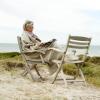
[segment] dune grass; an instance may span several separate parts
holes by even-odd
[[[95,64],[91,62],[85,62],[84,66],[83,66],[82,70],[85,76],[87,82],[96,86],[100,87],[100,65],[99,64]],[[77,71],[77,69],[75,65],[73,64],[65,64],[64,67],[64,69],[63,69],[65,73],[71,75],[75,75]]]
[[[86,60],[86,61],[82,69],[88,83],[92,84],[96,86],[100,87],[100,57],[88,57]],[[9,52],[5,53],[0,53],[0,58],[1,62],[4,62],[10,66],[12,65],[12,66],[17,63],[19,62],[17,61],[21,61],[19,63],[19,66],[22,66],[23,62],[22,58],[21,57],[20,53],[16,52]],[[66,63],[63,67],[64,72],[67,74],[71,75],[75,75],[77,70],[74,64],[67,64],[66,66]]]
[[[0,59],[3,59],[12,58],[20,55],[20,53],[16,52],[7,52],[3,53],[0,53]]]

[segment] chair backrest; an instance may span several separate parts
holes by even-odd
[[[17,39],[20,51],[22,57],[25,62],[26,62],[26,58],[27,59],[24,53],[23,54],[24,49],[23,51],[23,46],[22,41],[20,36],[17,36]]]
[[[18,43],[21,54],[23,50],[21,37],[19,36],[17,36]]]
[[[75,54],[79,49],[79,51],[83,51],[83,50],[85,51],[81,54],[83,55],[87,55],[88,54],[88,50],[90,46],[91,38],[79,36],[73,36],[69,35],[69,36],[66,48],[65,53],[69,52],[68,51],[68,49],[72,49],[74,53]]]

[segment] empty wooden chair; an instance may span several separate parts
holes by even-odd
[[[55,74],[54,79],[52,83],[54,83],[59,73],[61,73],[62,78],[64,81],[66,86],[67,84],[65,75],[63,71],[63,69],[62,67],[64,67],[61,65],[66,64],[75,64],[76,65],[78,69],[77,76],[78,76],[79,74],[82,79],[83,80],[79,80],[85,83],[86,86],[86,83],[84,75],[81,69],[85,61],[86,55],[87,57],[88,51],[90,46],[91,38],[79,36],[73,36],[69,35],[68,42],[66,46],[66,48],[63,54],[63,56],[61,60],[53,60],[53,61],[56,65],[57,63],[58,69]],[[73,54],[74,56],[73,55],[71,60],[71,58],[66,60],[65,62],[65,57],[68,53],[71,49],[73,52]],[[76,59],[72,58],[75,56],[79,56],[77,55],[82,55],[82,59],[80,60],[81,59]],[[74,79],[76,80],[70,80],[73,81],[79,81],[77,80],[76,79],[76,75]]]

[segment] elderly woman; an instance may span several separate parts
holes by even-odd
[[[40,39],[39,40],[38,36],[33,33],[34,26],[32,21],[26,21],[24,25],[23,24],[24,33],[22,34],[22,38],[25,48],[23,49],[28,50],[40,49],[48,47],[52,47],[53,46],[55,41],[57,40],[55,39],[53,39],[48,42],[44,43],[42,43]],[[26,46],[26,44],[27,44],[27,45]]]
[[[50,63],[48,63],[49,67],[49,70],[52,75],[57,69],[57,66],[53,63],[52,62],[53,59],[60,59],[62,55],[62,52],[59,52],[59,50],[53,50],[53,51],[50,57],[49,61],[47,61],[47,59],[50,53],[51,53],[51,49],[47,49],[47,48],[54,47],[54,42],[55,44],[56,39],[53,39],[47,42],[43,43],[41,41],[36,34],[33,33],[34,27],[34,23],[31,21],[26,21],[23,26],[23,33],[21,38],[22,38],[23,47],[25,51],[34,51],[36,48],[37,50],[41,49],[45,51],[45,54],[41,56],[43,56],[45,60],[46,61]],[[32,55],[28,55],[31,59],[34,58],[39,58],[39,56],[37,53],[36,56],[34,56],[31,54]]]

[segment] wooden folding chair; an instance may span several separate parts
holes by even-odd
[[[29,73],[31,76],[31,77],[33,80],[34,82],[34,78],[32,74],[31,69],[35,68],[34,69],[36,70],[36,72],[40,78],[41,79],[43,79],[38,70],[37,67],[38,64],[45,64],[45,62],[42,56],[42,54],[45,54],[45,52],[40,50],[29,51],[25,52],[23,49],[21,37],[17,36],[18,43],[21,55],[25,63],[25,71],[21,74],[24,76],[25,76]],[[28,54],[32,54],[34,57],[34,53],[37,54],[35,53],[40,54],[40,58],[38,59],[30,59],[25,55]],[[34,64],[34,66],[32,66],[34,67],[30,66],[30,64]]]
[[[85,59],[88,53],[89,45],[90,47],[91,38],[84,37],[80,36],[73,36],[69,35],[68,42],[66,46],[66,48],[63,54],[63,56],[61,60],[53,60],[54,63],[57,64],[58,68],[55,74],[55,75],[54,79],[52,83],[54,83],[59,73],[61,72],[62,79],[63,79],[66,87],[67,84],[66,79],[68,81],[66,78],[66,77],[63,71],[62,65],[65,64],[75,64],[76,65],[78,69],[77,76],[79,76],[80,75],[82,79],[83,80],[76,80],[76,79],[76,75],[74,78],[75,80],[71,80],[71,81],[75,81],[76,82],[77,81],[84,82],[86,86],[86,83],[84,75],[81,69],[85,61]],[[82,59],[81,60],[79,59],[74,60],[73,58],[71,61],[71,58],[66,61],[65,60],[65,56],[67,56],[69,50],[72,50],[73,51],[75,56],[77,55],[81,55],[80,54],[82,55]],[[81,53],[79,54],[78,53],[78,49]]]

